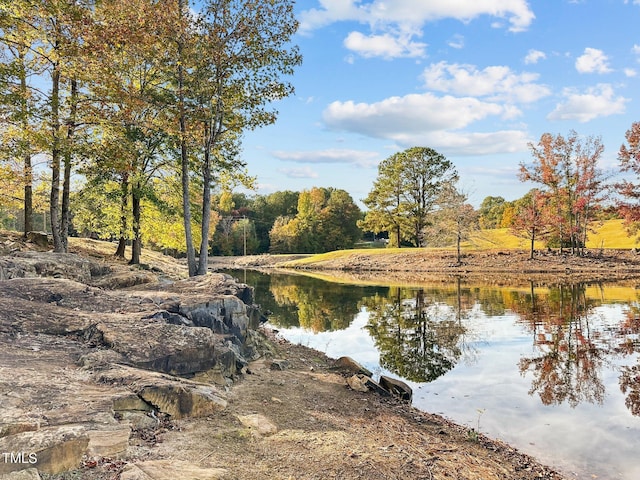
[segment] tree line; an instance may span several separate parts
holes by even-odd
[[[2,203],[20,202],[24,213],[24,231],[33,230],[34,159],[45,158],[48,167],[49,217],[55,252],[65,252],[74,209],[88,222],[104,211],[119,220],[117,255],[123,256],[125,241],[133,243],[131,263],[139,263],[144,229],[153,228],[150,216],[177,218],[171,230],[182,237],[191,275],[206,273],[211,222],[211,188],[231,189],[236,184],[252,184],[240,154],[242,132],[273,123],[277,113],[272,103],[293,93],[293,87],[286,79],[302,61],[298,48],[289,42],[297,29],[292,0],[205,0],[192,5],[186,0],[53,0],[45,2],[14,0],[0,5],[0,179],[3,183]],[[74,172],[85,180],[75,192],[71,184]],[[71,201],[86,200],[76,210]]]
[[[592,225],[606,210],[624,218],[630,233],[637,233],[640,222],[640,123],[633,123],[619,152],[619,173],[631,178],[616,182],[598,166],[604,149],[599,137],[584,138],[572,131],[566,136],[544,133],[538,142],[529,144],[532,162],[520,164],[519,180],[537,185],[522,198],[509,203],[499,196],[486,198],[478,210],[469,205],[468,194],[458,187],[459,176],[453,163],[429,147],[414,147],[394,154],[380,163],[376,180],[364,201],[364,214],[345,190],[317,187],[304,191],[250,196],[234,193],[238,186],[252,187],[254,180],[247,171],[241,148],[243,132],[276,122],[274,103],[294,92],[288,79],[303,59],[291,39],[297,28],[292,0],[206,0],[195,5],[185,0],[55,0],[44,2],[17,0],[0,4],[0,220],[7,224],[20,210],[25,234],[38,224],[51,230],[55,252],[68,251],[67,235],[91,235],[117,241],[116,255],[124,257],[127,242],[132,243],[131,263],[139,263],[142,244],[187,257],[190,275],[206,273],[208,253],[220,254],[305,252],[312,253],[352,247],[365,236],[383,237],[389,246],[456,246],[460,258],[460,247],[475,229],[505,226],[530,242],[532,255],[536,241],[581,255]]]

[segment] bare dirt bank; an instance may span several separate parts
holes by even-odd
[[[473,281],[481,281],[494,284],[513,284],[531,280],[549,283],[568,282],[588,282],[633,280],[640,278],[640,255],[630,250],[587,251],[584,256],[574,256],[567,253],[561,254],[557,251],[549,252],[537,252],[533,260],[527,251],[509,250],[489,250],[466,252],[458,263],[454,251],[406,249],[392,252],[359,250],[342,252],[338,255],[310,257],[302,261],[285,256],[273,255],[263,255],[240,257],[211,257],[212,269],[229,268],[283,268],[334,273],[338,276],[362,280],[380,278],[405,281],[446,280],[455,277]]]

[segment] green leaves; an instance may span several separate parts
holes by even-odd
[[[379,164],[378,175],[372,190],[364,201],[369,210],[364,219],[359,225],[363,229],[378,233],[386,231],[390,233],[390,246],[400,246],[404,240],[416,246],[424,246],[424,230],[428,223],[429,216],[435,208],[440,192],[445,184],[457,181],[457,173],[453,165],[442,155],[432,149],[423,147],[413,147],[388,158]]]

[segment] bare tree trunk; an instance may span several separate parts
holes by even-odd
[[[140,227],[141,205],[141,195],[139,182],[136,182],[132,190],[132,203],[133,225],[133,231],[132,254],[129,264],[134,265],[140,264],[141,251],[142,243]]]
[[[120,215],[121,213],[120,222],[120,232],[118,246],[114,256],[124,259],[125,255],[127,232],[128,225],[127,224],[127,215],[129,192],[128,174],[123,174],[121,181],[121,196]]]
[[[65,252],[60,232],[59,205],[60,172],[61,160],[61,152],[59,135],[60,123],[59,115],[60,97],[60,68],[58,63],[53,66],[52,75],[51,108],[51,124],[52,146],[51,154],[52,170],[52,182],[50,196],[50,220],[54,244],[54,252]]]
[[[197,275],[206,275],[208,267],[209,244],[208,240],[211,212],[211,182],[212,178],[211,169],[211,140],[212,134],[209,123],[205,123],[205,146],[203,172],[203,192],[201,241],[198,264]]]
[[[68,234],[70,226],[70,184],[71,180],[73,139],[75,133],[78,95],[77,80],[72,79],[71,84],[69,120],[67,126],[67,143],[64,158],[64,174],[62,200],[61,223],[61,241],[65,252],[68,251]]]
[[[31,146],[28,139],[29,131],[29,117],[27,95],[28,91],[26,78],[25,53],[26,48],[20,47],[18,55],[20,62],[20,82],[21,104],[21,123],[23,140],[22,143],[23,154],[24,182],[24,235],[33,230],[33,178],[31,158]]]
[[[178,25],[180,32],[177,46],[178,52],[178,88],[179,116],[181,160],[182,204],[188,269],[190,277],[196,275],[197,269],[191,224],[191,213],[189,183],[189,163],[186,139],[187,134],[186,121],[186,115],[184,101],[184,69],[183,65],[184,49],[184,45],[182,37],[182,25]],[[184,0],[178,0],[179,16],[182,21],[185,5]]]

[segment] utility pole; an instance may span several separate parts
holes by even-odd
[[[243,255],[246,256],[246,250],[247,244],[246,233],[247,235],[246,228],[247,223],[246,220],[246,216],[243,216]]]

